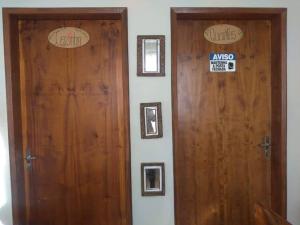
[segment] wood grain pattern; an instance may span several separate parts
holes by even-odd
[[[264,135],[270,135],[271,108],[270,99],[270,23],[266,21],[247,21],[243,22],[235,21],[226,21],[241,28],[245,34],[244,38],[238,43],[228,46],[211,44],[205,40],[203,34],[206,28],[218,23],[226,23],[223,21],[180,21],[178,25],[178,51],[178,132],[178,143],[175,158],[177,169],[177,198],[178,204],[184,212],[180,214],[179,224],[185,223],[198,225],[203,224],[232,224],[253,224],[251,217],[251,207],[258,199],[270,206],[270,161],[265,159],[263,152],[257,147]],[[238,58],[237,73],[228,73],[218,74],[208,72],[208,56],[210,52],[235,52]]]
[[[288,222],[283,218],[271,210],[269,209],[267,209],[260,204],[255,204],[255,210],[254,214],[255,218],[255,225],[292,225]]]
[[[285,143],[286,139],[286,74],[285,41],[286,9],[246,9],[194,8],[171,8],[172,30],[172,85],[173,125],[175,192],[175,220],[177,225],[204,224],[254,224],[254,219],[252,213],[254,202],[259,199],[282,215],[286,216],[286,165],[285,161],[286,147]],[[244,37],[240,42],[226,47],[205,43],[203,37],[203,30],[206,26],[216,23],[228,23],[229,18],[231,24],[243,27],[247,33],[258,30],[253,35]],[[208,71],[208,56],[209,52],[238,52],[238,70],[236,76],[232,74],[222,75],[211,75]],[[269,160],[265,160],[257,146],[265,132],[269,132],[274,140],[272,151],[276,151]],[[271,27],[276,27],[276,35]],[[276,102],[279,98],[283,101]],[[267,66],[260,64],[264,62]]]
[[[127,32],[127,13],[125,8],[113,8],[96,9],[42,9],[4,9],[5,33],[5,53],[9,118],[10,152],[11,163],[14,224],[60,224],[118,224],[127,225],[131,224],[131,198],[128,97]],[[67,26],[68,24],[86,29],[93,35],[93,41],[81,48],[70,50],[57,48],[48,43],[47,36],[50,30],[59,26]],[[33,162],[31,172],[22,159],[28,146],[32,154],[39,158]],[[76,20],[57,20],[63,18],[72,19],[76,16]]]
[[[20,37],[21,63],[24,67],[21,71],[21,84],[25,85],[22,95],[26,97],[23,109],[24,120],[23,127],[31,154],[39,158],[33,163],[30,175],[30,211],[29,224],[126,224],[126,200],[125,167],[124,118],[122,100],[123,93],[121,76],[122,72],[121,26],[119,21],[20,21]],[[80,27],[90,33],[91,39],[86,46],[74,49],[57,48],[47,42],[47,36],[54,28],[63,26]]]

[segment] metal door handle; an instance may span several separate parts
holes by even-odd
[[[26,155],[24,159],[25,159],[28,167],[29,169],[31,166],[32,160],[36,160],[38,158],[36,156],[32,156],[28,148],[27,151]]]
[[[29,153],[25,158],[25,159],[27,162],[31,162],[31,160],[35,160],[38,158],[34,156],[31,156]]]
[[[257,146],[261,147],[264,152],[266,157],[267,157],[268,159],[271,154],[271,140],[269,136],[265,136],[263,139],[262,143],[261,143]]]

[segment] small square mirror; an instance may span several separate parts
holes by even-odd
[[[158,35],[154,35],[152,36],[138,36],[137,57],[137,74],[140,76],[164,76],[165,74],[165,68],[164,64],[165,56],[165,40],[164,36]]]

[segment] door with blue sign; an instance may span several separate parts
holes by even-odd
[[[278,54],[279,50],[277,42],[272,44],[274,31],[278,26],[271,20],[241,18],[241,20],[229,19],[201,19],[207,14],[196,16],[194,9],[189,20],[186,14],[179,14],[172,27],[173,31],[172,56],[173,119],[175,184],[176,220],[176,225],[255,225],[253,214],[254,203],[259,202],[272,209],[272,199],[276,199],[276,205],[283,190],[274,181],[275,168],[280,164],[284,165],[279,148],[279,144],[283,135],[280,120],[280,110],[283,105],[279,105],[284,96],[284,89],[281,93],[282,70],[279,66],[283,57]],[[219,16],[225,17],[231,13],[227,11]],[[285,179],[277,174],[275,178],[280,177],[279,181]],[[276,36],[280,37],[277,31]]]

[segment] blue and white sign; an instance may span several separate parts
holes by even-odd
[[[209,57],[210,63],[210,72],[235,72],[236,70],[236,54],[234,53],[210,53]]]

